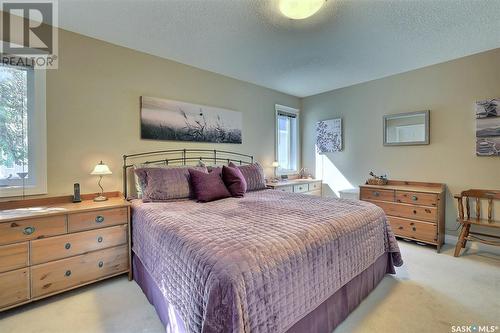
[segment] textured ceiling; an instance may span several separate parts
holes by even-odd
[[[278,11],[276,0],[59,0],[59,23],[62,28],[176,61],[302,97],[402,72],[500,47],[500,0],[329,0],[318,14],[303,21],[295,21],[284,18]]]

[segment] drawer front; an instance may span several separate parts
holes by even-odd
[[[50,217],[28,219],[10,222],[0,223],[0,245],[47,237],[48,236],[63,234],[66,232],[66,217],[63,215]]]
[[[435,224],[418,221],[414,220],[404,219],[393,217],[388,217],[391,227],[393,231],[396,235],[413,239],[425,241],[433,243],[437,243],[437,227]]]
[[[8,245],[0,246],[0,272],[4,272],[28,266],[29,262],[28,260],[29,246],[28,242],[23,242],[25,243],[20,243]]]
[[[360,199],[363,200],[376,200],[393,202],[394,200],[394,190],[377,189],[365,188],[361,188],[360,191]]]
[[[424,193],[414,192],[400,191],[396,191],[396,202],[403,203],[407,203],[419,205],[432,206],[437,206],[437,199],[438,199],[436,194]]]
[[[293,186],[278,186],[280,187],[276,187],[276,191],[277,190],[285,192],[289,192],[289,193],[293,192]]]
[[[321,190],[314,190],[316,191],[311,191],[304,193],[308,195],[318,196],[322,196],[322,194]]]
[[[127,224],[127,208],[118,208],[112,209],[93,211],[68,215],[68,228],[69,232],[73,232],[98,228],[121,224]]]
[[[293,192],[297,193],[301,193],[309,191],[309,187],[308,184],[300,184],[298,185],[294,185],[293,188]]]
[[[32,278],[32,297],[38,297],[77,286],[81,284],[111,275],[127,271],[128,269],[128,250],[126,245],[116,247],[103,250],[40,265],[32,266],[31,270]]]
[[[25,301],[29,300],[29,270],[30,269],[26,268],[21,269],[0,274],[0,308],[4,307]]]
[[[437,208],[431,207],[419,206],[415,206],[406,204],[402,204],[383,202],[371,201],[380,207],[384,210],[387,215],[398,217],[414,219],[432,222],[437,223]]]
[[[41,240],[32,241],[31,246],[31,264],[37,264],[73,256],[105,248],[112,247],[127,243],[127,225],[116,226],[77,233],[59,236]]]
[[[309,184],[309,191],[321,191],[322,185],[322,183],[320,182],[314,182]]]

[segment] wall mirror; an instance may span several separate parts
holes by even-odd
[[[384,146],[400,145],[422,145],[429,144],[429,127],[430,111],[426,110],[427,111],[420,111],[416,112],[386,115],[383,118]]]

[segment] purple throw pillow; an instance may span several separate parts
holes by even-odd
[[[207,173],[193,169],[189,169],[191,183],[194,194],[196,199],[201,202],[207,202],[225,198],[231,197],[231,194],[226,187],[222,179],[221,174],[221,168],[214,168],[211,173]]]
[[[265,177],[264,172],[262,167],[259,163],[255,163],[246,165],[241,165],[239,166],[230,161],[229,167],[236,167],[240,170],[244,177],[246,181],[247,185],[247,191],[261,190],[266,188]]]
[[[233,197],[243,197],[247,189],[247,184],[245,179],[241,171],[237,167],[233,167],[223,166],[222,169],[222,178],[227,188]]]
[[[193,197],[190,185],[190,179],[189,167],[177,167],[173,168],[141,168],[134,170],[139,179],[140,184],[143,186],[143,194],[142,198],[144,202],[157,202],[188,198]],[[198,167],[194,169],[207,173],[206,167]]]

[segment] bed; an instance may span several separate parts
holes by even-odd
[[[156,310],[168,332],[331,332],[373,290],[386,274],[394,273],[394,267],[402,264],[401,256],[394,236],[381,209],[367,202],[316,197],[273,190],[262,190],[247,193],[244,198],[229,198],[202,204],[192,200],[185,200],[156,203],[145,203],[137,199],[132,201],[132,241],[134,278]]]

